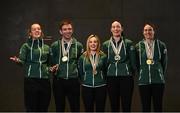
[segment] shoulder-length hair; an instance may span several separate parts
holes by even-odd
[[[90,50],[89,46],[89,42],[91,38],[95,37],[97,41],[98,45],[97,46],[96,53],[98,56],[101,52],[100,48],[101,44],[100,46],[100,40],[98,36],[96,35],[91,34],[88,38],[86,44],[86,51],[84,53],[86,57],[89,57],[90,55],[91,50]]]

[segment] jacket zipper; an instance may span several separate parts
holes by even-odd
[[[28,74],[28,78],[30,76],[31,66],[32,65],[29,65]]]
[[[142,68],[140,71],[140,75],[139,80],[141,80],[141,79],[142,75],[141,77],[142,72]]]
[[[129,72],[127,64],[126,65],[127,73],[129,76]]]
[[[151,76],[150,69],[150,65],[148,65],[149,71],[149,83],[151,83]]]

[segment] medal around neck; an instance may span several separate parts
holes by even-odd
[[[117,62],[118,61],[121,59],[120,55],[115,55],[114,58]]]
[[[149,60],[146,60],[146,62],[149,66],[150,65],[154,64],[154,61],[151,59],[147,59]]]
[[[97,74],[97,70],[95,70],[97,69],[93,70],[93,74],[96,75]]]
[[[63,56],[62,59],[63,62],[67,62],[68,58],[67,56]]]

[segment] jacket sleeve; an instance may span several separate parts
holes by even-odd
[[[163,74],[165,74],[167,69],[167,66],[168,58],[166,45],[163,43],[163,48],[161,54],[162,52],[161,56],[162,54],[161,58],[162,56],[161,61],[163,69]]]
[[[140,56],[139,52],[140,52],[139,44],[138,42],[135,46],[135,50],[136,58],[136,69],[138,73],[140,70],[140,58],[139,54]]]
[[[107,75],[107,71],[108,65],[107,60],[107,56],[106,53],[103,57],[103,73],[106,79]]]
[[[79,59],[82,54],[83,54],[84,50],[83,45],[80,43],[78,43],[78,49],[77,58]]]
[[[108,53],[108,48],[107,48],[105,43],[103,43],[101,48],[103,52],[107,55]]]
[[[80,80],[83,74],[83,57],[81,56],[78,61],[78,73]]]
[[[129,44],[129,52],[130,62],[133,70],[132,71],[134,75],[137,69],[137,61],[135,60],[137,60],[136,56],[137,58],[136,53],[135,46],[134,46],[132,42],[130,43]]]
[[[50,61],[51,65],[54,65],[59,63],[58,59],[59,60],[59,59],[58,56],[59,58],[59,54],[57,54],[61,51],[58,50],[59,48],[58,49],[59,45],[58,47],[59,44],[55,42],[55,43],[52,44],[50,48]]]
[[[48,47],[48,53],[50,54],[47,54],[47,69],[49,74],[52,74],[50,72],[50,68],[52,64],[51,57],[51,49],[52,48]]]
[[[52,55],[53,55],[51,46],[49,49],[49,51],[48,64],[51,66],[53,63],[52,59],[53,61]]]
[[[25,64],[26,60],[27,52],[27,44],[26,43],[22,45],[20,49],[19,56],[19,60],[20,60],[18,64],[21,66]]]

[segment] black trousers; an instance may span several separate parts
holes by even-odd
[[[94,112],[94,110],[97,112],[104,112],[105,108],[106,98],[107,93],[106,86],[99,87],[95,88],[93,88],[82,86],[82,97],[85,108],[85,111],[88,112]],[[95,109],[94,107],[95,105]]]
[[[132,97],[133,93],[134,85],[134,81],[133,76],[122,76],[118,77],[107,77],[108,91],[110,101],[111,105],[111,111],[114,112],[119,112],[120,110],[120,100],[121,98],[122,110],[124,112],[130,112],[131,110]]]
[[[151,110],[151,99],[152,99],[154,111],[157,112],[161,112],[162,110],[163,97],[164,89],[164,84],[153,84],[149,85],[140,85],[139,88],[141,100],[142,106],[142,111],[145,112],[150,112]]]
[[[28,112],[46,112],[48,111],[48,107],[50,102],[51,94],[51,87],[50,80],[46,79],[27,78],[25,78],[24,81],[24,98],[26,110]]]
[[[78,79],[77,78],[73,79],[64,79],[58,78],[60,79],[54,78],[53,81],[53,91],[55,100],[56,110],[58,112],[63,112],[65,111],[65,107],[66,103],[65,102],[66,96],[68,100],[70,105],[70,110],[73,112],[79,112],[80,110],[80,84]]]

